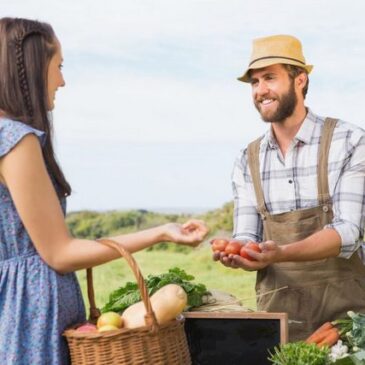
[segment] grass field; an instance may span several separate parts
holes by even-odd
[[[150,274],[160,274],[168,271],[168,269],[176,266],[184,270],[195,277],[195,282],[205,284],[208,289],[217,289],[232,294],[241,300],[243,306],[253,309],[255,309],[255,294],[254,289],[255,277],[255,273],[227,268],[219,263],[212,261],[210,248],[205,246],[191,250],[187,253],[178,253],[167,250],[138,252],[134,256],[144,277]],[[102,307],[106,302],[110,292],[130,281],[135,281],[133,274],[126,261],[120,259],[93,269],[94,284],[97,306]],[[88,309],[88,302],[86,298],[86,271],[80,271],[78,276],[82,289],[86,305]]]

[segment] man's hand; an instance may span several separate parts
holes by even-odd
[[[259,244],[259,248],[261,249],[261,253],[255,251],[248,248],[246,248],[247,253],[251,256],[253,260],[246,259],[238,255],[227,254],[223,252],[215,252],[213,255],[213,261],[220,261],[224,266],[234,268],[240,268],[249,271],[254,271],[262,269],[271,264],[275,262],[279,262],[282,255],[282,248],[273,241],[267,241]]]

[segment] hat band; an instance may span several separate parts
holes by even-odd
[[[249,67],[254,63],[261,60],[266,59],[276,58],[285,59],[293,61],[295,61],[304,65],[305,67],[305,62],[301,61],[297,59],[283,56],[268,56],[264,57],[258,58],[249,63]]]

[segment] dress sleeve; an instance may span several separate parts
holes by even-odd
[[[39,138],[41,145],[44,143],[46,134],[44,132],[31,127],[21,122],[15,121],[8,119],[0,119],[0,158],[8,153],[21,141],[23,137],[31,133],[34,134]]]

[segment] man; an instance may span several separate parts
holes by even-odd
[[[270,124],[267,133],[244,149],[236,161],[233,172],[234,212],[234,238],[245,242],[250,241],[258,242],[262,253],[248,249],[252,261],[236,255],[215,254],[214,258],[226,266],[258,271],[256,284],[258,309],[274,312],[287,312],[289,317],[289,331],[290,341],[304,339],[323,323],[346,315],[347,310],[365,311],[365,270],[358,253],[364,232],[365,182],[365,134],[362,129],[351,124],[329,118],[325,119],[315,114],[305,106],[304,102],[308,87],[308,76],[313,66],[306,64],[300,41],[289,35],[277,35],[254,40],[252,53],[248,68],[239,80],[251,84],[253,101],[263,120]]]

